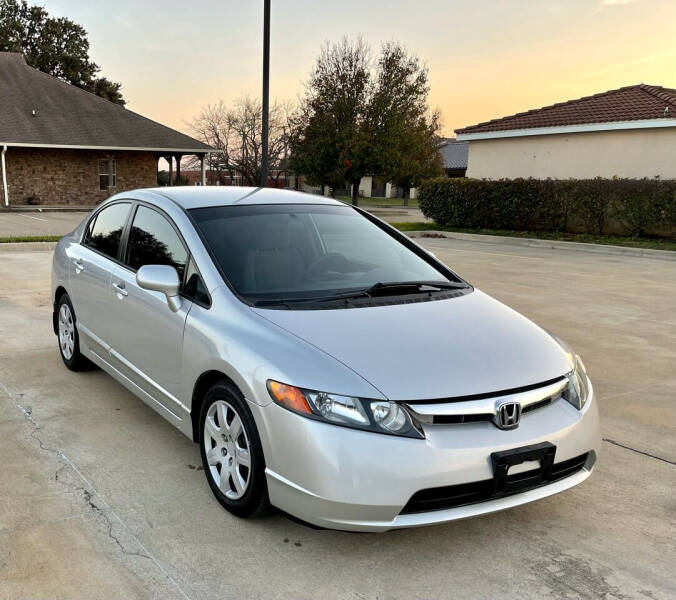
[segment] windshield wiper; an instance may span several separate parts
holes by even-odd
[[[375,284],[368,289],[369,295],[396,295],[423,292],[436,292],[449,289],[464,289],[470,286],[463,282],[454,282],[420,281],[416,282],[408,281],[403,282],[379,282]]]
[[[278,306],[280,305],[290,307],[298,304],[321,303],[344,300],[346,301],[359,298],[404,295],[419,293],[433,293],[451,289],[467,289],[469,285],[462,282],[438,282],[432,281],[407,282],[378,282],[370,287],[342,293],[306,298],[285,298],[270,300],[260,300],[255,302],[256,306],[263,307]]]
[[[287,298],[264,300],[256,300],[254,303],[256,307],[286,306],[290,308],[291,305],[318,302],[325,302],[334,300],[351,299],[370,296],[368,289],[358,290],[350,292],[334,294],[323,296],[299,298]]]
[[[368,288],[359,289],[348,292],[332,294],[324,296],[297,298],[261,299],[253,301],[256,307],[264,307],[285,306],[290,309],[292,305],[315,303],[323,303],[343,300],[347,301],[359,298],[404,295],[419,293],[432,293],[455,289],[465,289],[470,286],[463,282],[451,282],[421,281],[417,282],[406,281],[402,282],[378,282]]]

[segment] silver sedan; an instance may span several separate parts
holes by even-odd
[[[563,491],[584,481],[592,471],[600,445],[598,407],[582,360],[562,341],[474,287],[404,235],[365,212],[332,199],[270,189],[182,187],[128,191],[109,198],[58,244],[53,259],[52,288],[54,330],[64,364],[75,371],[99,366],[199,445],[208,484],[221,505],[239,517],[256,515],[273,506],[313,525],[355,531],[378,531],[438,523],[509,508]]]

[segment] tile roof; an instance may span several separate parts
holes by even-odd
[[[534,128],[566,126],[570,125],[671,118],[676,118],[676,90],[652,85],[638,84],[604,92],[500,118],[455,130],[456,134],[464,134]]]
[[[184,150],[200,152],[214,150],[210,146],[113,103],[28,66],[21,54],[0,52],[0,144],[64,145],[71,146],[118,148],[141,148],[159,151],[166,150]]]
[[[439,147],[439,151],[443,161],[444,169],[466,169],[468,161],[468,152],[469,142],[457,141],[453,138],[444,138]]]

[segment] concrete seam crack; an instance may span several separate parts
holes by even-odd
[[[108,527],[108,536],[114,540],[124,554],[137,556],[148,559],[150,558],[147,554],[129,551],[124,547],[119,539],[112,531],[113,523],[103,508],[99,507],[93,500],[93,494],[88,489],[82,488],[78,488],[82,490],[86,501],[91,509],[97,514],[101,516],[106,522]]]
[[[603,441],[614,445],[631,451],[666,463],[676,466],[676,461],[672,461],[668,459],[640,450],[608,438],[603,438]]]
[[[55,454],[62,465],[54,472],[54,480],[65,486],[83,492],[84,497],[87,504],[94,512],[105,520],[108,530],[108,537],[114,540],[124,554],[129,555],[133,555],[145,558],[151,558],[146,554],[127,550],[123,545],[120,540],[113,532],[113,523],[106,512],[110,507],[103,508],[94,503],[92,499],[97,492],[93,486],[85,479],[68,458],[60,449],[47,446],[42,440],[38,434],[41,428],[32,416],[32,412],[16,402],[15,404],[23,413],[26,418],[33,426],[33,430],[30,435],[31,438],[38,442],[41,450]],[[86,483],[88,487],[70,485],[58,476],[68,467],[71,467]]]
[[[45,445],[39,435],[41,428],[39,424],[32,415],[32,409],[24,407],[16,401],[17,395],[10,392],[6,386],[0,380],[0,388],[15,406],[32,425],[33,429],[29,437],[38,442],[40,449],[56,455],[61,465],[54,473],[55,480],[67,487],[82,491],[86,502],[93,512],[103,518],[108,526],[108,536],[116,542],[123,554],[137,556],[151,560],[166,578],[186,600],[191,600],[179,584],[161,564],[148,550],[111,507],[104,503],[107,509],[105,510],[92,501],[94,496],[99,495],[96,489],[62,450]],[[133,552],[126,550],[119,539],[112,531],[113,523],[109,515],[113,517],[127,532],[144,552]],[[58,477],[67,466],[85,483],[86,487],[72,485]],[[20,394],[19,398],[24,395]]]

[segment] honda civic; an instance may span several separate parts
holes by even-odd
[[[53,325],[64,364],[73,371],[99,366],[198,445],[207,481],[218,502],[239,518],[260,514],[271,505],[311,525],[353,531],[379,531],[440,523],[510,508],[569,489],[591,474],[600,444],[598,405],[582,360],[565,342],[478,289],[405,235],[365,211],[333,199],[291,191],[234,187],[176,187],[122,192],[105,201],[55,247],[52,277]]]

